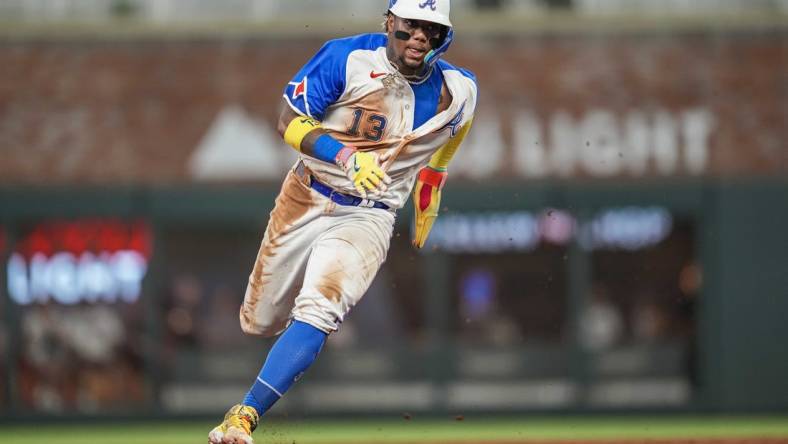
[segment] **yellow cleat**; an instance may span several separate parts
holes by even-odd
[[[251,434],[258,426],[259,416],[253,407],[238,404],[234,406],[225,414],[223,422],[214,428],[209,434],[209,444],[254,444]]]

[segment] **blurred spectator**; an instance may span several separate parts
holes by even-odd
[[[91,305],[85,304],[63,310],[59,320],[61,333],[69,346],[80,360],[90,364],[105,365],[116,359],[116,353],[120,346],[126,339],[125,329],[122,321],[116,310],[104,304],[97,304]]]
[[[624,325],[621,312],[611,301],[607,288],[598,283],[593,286],[591,297],[580,320],[580,341],[587,350],[594,351],[602,351],[618,344],[622,338]]]
[[[165,318],[169,342],[176,346],[197,346],[197,335],[195,323],[199,315],[198,310],[203,300],[204,286],[195,275],[184,274],[175,277],[172,282],[171,292],[166,303],[165,312]]]
[[[241,329],[239,319],[239,310],[243,295],[239,295],[235,290],[226,285],[220,285],[212,294],[209,299],[209,309],[201,314],[199,323],[200,327],[198,332],[200,345],[207,350],[216,351],[223,351],[236,349],[244,344],[248,337],[244,335]]]
[[[37,411],[60,413],[76,411],[85,412],[100,412],[133,408],[146,401],[142,371],[138,358],[129,346],[126,328],[117,307],[104,304],[82,304],[74,306],[62,306],[51,303],[29,307],[24,313],[21,323],[23,338],[19,367],[21,400],[24,404]]]
[[[61,321],[61,329],[69,347],[74,353],[79,365],[77,380],[78,387],[77,400],[79,410],[95,412],[123,405],[129,398],[133,399],[135,390],[130,390],[134,381],[133,378],[124,377],[131,373],[125,360],[120,353],[123,345],[127,342],[126,330],[117,308],[104,304],[84,305],[65,309]]]
[[[520,332],[517,324],[511,316],[502,309],[498,294],[498,283],[496,275],[490,270],[483,268],[472,268],[464,273],[460,279],[460,305],[459,310],[463,340],[470,343],[483,343],[498,346],[511,345],[521,339]]]
[[[332,347],[344,348],[356,346],[371,348],[401,344],[405,334],[406,326],[402,313],[402,309],[398,304],[400,295],[396,293],[391,272],[384,266],[379,271],[365,295],[353,310],[353,316],[348,316],[337,332],[331,335],[327,344]]]
[[[25,404],[36,410],[51,412],[61,412],[73,405],[75,397],[75,378],[73,354],[62,331],[60,321],[62,313],[51,304],[32,306],[23,316],[21,326],[23,337],[22,360],[20,364],[21,395]]]
[[[632,313],[632,336],[634,341],[638,343],[652,343],[657,342],[664,338],[668,331],[669,323],[668,315],[663,308],[657,301],[655,297],[647,295],[638,297]]]

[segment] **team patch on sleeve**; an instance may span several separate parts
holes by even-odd
[[[304,77],[302,81],[298,83],[290,82],[289,85],[293,85],[295,86],[292,97],[293,100],[297,100],[301,96],[306,94],[307,82],[308,78]]]
[[[312,116],[307,95],[308,81],[308,77],[304,76],[300,82],[289,82],[286,91],[286,96],[291,106],[298,109],[303,114],[310,116]]]

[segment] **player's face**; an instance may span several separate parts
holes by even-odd
[[[391,15],[389,21],[389,46],[390,52],[389,57],[398,64],[401,70],[416,72],[422,67],[426,55],[438,42],[442,30],[441,25],[432,22],[409,19],[404,19]]]

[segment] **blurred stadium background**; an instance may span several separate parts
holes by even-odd
[[[475,127],[453,164],[443,212],[423,253],[410,249],[411,208],[401,211],[389,258],[369,292],[306,376],[272,412],[279,421],[372,418],[363,439],[325,425],[275,435],[261,442],[340,442],[456,440],[607,438],[772,437],[776,443],[788,440],[788,45],[788,0],[453,0],[457,39],[447,58],[477,73],[481,94]],[[238,325],[238,307],[280,180],[296,156],[275,136],[275,118],[283,86],[325,39],[378,29],[385,0],[0,0],[0,429],[5,439],[42,442],[84,442],[188,442],[204,439],[208,424],[181,421],[214,419],[242,396],[264,357],[269,341],[243,336]],[[470,429],[430,435],[446,425],[426,423],[399,436],[388,419],[447,418]],[[662,429],[652,418],[723,414],[750,420],[692,419]],[[133,422],[153,419],[177,421],[147,439]],[[133,421],[118,428],[63,428],[74,421]],[[619,422],[582,423],[600,415],[622,415]],[[27,436],[31,420],[53,424]],[[466,426],[476,417],[508,422]]]

